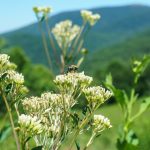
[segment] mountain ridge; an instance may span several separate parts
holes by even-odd
[[[85,40],[85,45],[84,45],[88,50],[93,51],[99,51],[104,48],[108,47],[114,44],[119,43],[131,37],[136,35],[137,33],[142,32],[149,28],[150,26],[150,21],[149,17],[150,11],[150,7],[148,6],[140,6],[127,5],[127,6],[108,7],[89,9],[90,10],[91,10],[95,13],[100,13],[102,17],[101,19],[89,33]],[[0,35],[4,37],[9,41],[10,45],[19,45],[25,49],[25,51],[32,60],[36,63],[45,63],[44,61],[45,56],[42,50],[41,49],[43,48],[39,31],[37,23],[33,23],[33,24],[17,30]],[[80,12],[77,10],[73,11],[60,13],[51,17],[49,21],[50,26],[54,26],[57,22],[67,19],[72,19],[73,23],[80,24],[82,23],[82,20],[80,16]],[[38,53],[40,52],[41,54]]]

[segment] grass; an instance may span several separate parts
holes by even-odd
[[[122,114],[120,109],[118,105],[112,105],[108,106],[105,106],[100,108],[96,113],[99,114],[99,113],[109,118],[110,118],[113,128],[103,132],[101,136],[97,138],[93,145],[88,149],[91,150],[116,150],[115,144],[116,142],[118,131],[118,126],[122,121]],[[149,150],[150,146],[150,133],[149,135],[150,127],[150,122],[149,117],[150,113],[150,109],[141,116],[141,117],[137,119],[133,125],[133,130],[136,131],[138,138],[139,136],[140,141],[139,150]],[[0,149],[3,150],[15,150],[15,143],[13,138],[11,134],[3,143],[0,143]],[[89,137],[89,133],[85,134],[87,135],[83,134],[78,137],[78,141],[80,141],[81,145],[81,150],[85,144],[86,146],[86,142],[87,142]],[[64,150],[67,150],[68,147],[71,139],[67,139],[65,142],[65,146],[64,146],[60,149]],[[138,108],[138,105],[135,106],[135,112]],[[1,120],[0,123],[1,124],[2,124]],[[75,150],[75,146],[74,149]]]

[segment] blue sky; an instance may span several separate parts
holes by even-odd
[[[55,14],[64,11],[79,9],[86,9],[94,7],[114,6],[117,6],[131,4],[140,4],[149,5],[150,7],[150,0],[11,0],[1,0],[0,5],[0,33],[7,32],[29,24],[36,21],[34,14],[32,11],[32,7],[35,6],[52,6],[53,8],[53,14]]]

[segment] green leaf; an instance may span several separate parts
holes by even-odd
[[[70,115],[72,118],[73,121],[73,125],[75,128],[78,124],[80,119],[77,113],[72,114]]]
[[[6,87],[5,91],[7,94],[11,91],[13,84],[11,83],[9,83]]]
[[[39,21],[42,22],[45,20],[45,15],[43,15],[40,19]]]
[[[135,131],[130,130],[127,134],[126,137],[122,139],[123,138],[118,138],[117,141],[117,146],[118,150],[137,150],[137,147],[139,143],[139,140],[134,132]]]
[[[150,97],[147,97],[142,103],[140,107],[140,108],[139,112],[142,113],[146,111],[150,105]]]
[[[150,97],[148,97],[141,103],[139,111],[135,116],[133,116],[132,120],[134,120],[144,113],[150,106]]]
[[[117,101],[121,106],[124,110],[125,109],[127,105],[127,97],[128,97],[126,93],[122,90],[118,89],[114,89],[116,90],[113,90],[115,97]]]
[[[38,146],[31,149],[32,150],[42,150],[42,147],[44,146]]]
[[[84,60],[84,57],[82,57],[78,60],[77,65],[79,67],[81,65]]]
[[[85,115],[86,115],[88,108],[87,106],[83,106],[82,109],[82,114]]]
[[[9,73],[5,73],[0,76],[0,81],[3,81],[6,77],[8,74]]]
[[[10,134],[11,130],[11,127],[10,126],[7,126],[3,127],[0,131],[0,143],[4,141]]]
[[[80,146],[78,142],[76,140],[75,142],[77,150],[80,150]]]
[[[138,61],[140,60],[135,60],[133,63],[133,68],[132,69],[135,75],[134,82],[137,83],[138,81],[138,80],[142,74],[143,73],[150,62],[150,55],[146,55],[148,56],[144,56],[142,60]]]
[[[139,140],[134,131],[132,130],[130,130],[127,135],[126,137],[127,143],[133,146],[137,146],[139,144]]]
[[[106,76],[105,83],[111,86],[113,85],[112,76],[110,73]]]
[[[111,74],[107,75],[106,78],[105,83],[104,83],[107,88],[112,91],[115,97],[116,101],[120,104],[123,109],[125,109],[127,105],[128,99],[128,97],[125,91],[123,90],[122,90],[115,88],[115,85],[114,87],[113,82]]]

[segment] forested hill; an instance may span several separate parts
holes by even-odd
[[[107,48],[114,44],[121,43],[125,40],[132,37],[137,36],[135,35],[139,33],[144,31],[150,27],[150,7],[141,5],[129,5],[131,6],[110,7],[100,8],[90,9],[94,12],[102,14],[101,15],[101,19],[96,25],[89,33],[85,41],[85,46],[91,51],[95,51],[95,50],[99,51],[102,49]],[[30,25],[11,32],[3,34],[1,36],[6,38],[7,39],[9,44],[12,45],[18,45],[24,48],[24,49],[27,54],[32,60],[33,62],[44,63],[44,54],[42,50],[42,45],[41,38],[39,32],[37,23],[35,23]],[[52,16],[49,20],[50,26],[53,27],[55,23],[56,23],[65,19],[71,19],[74,23],[78,24],[82,24],[81,23],[80,11],[72,11],[70,12],[65,12]]]

